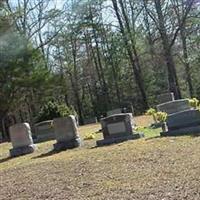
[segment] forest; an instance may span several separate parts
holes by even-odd
[[[143,113],[149,108],[156,105],[158,95],[169,91],[174,93],[176,99],[193,97],[200,98],[200,0],[59,0],[2,0],[0,4],[0,132],[4,132],[9,125],[15,122],[28,122],[32,125],[37,122],[42,109],[47,105],[59,105],[62,109],[74,110],[79,117],[79,123],[84,125],[84,119],[103,116],[109,110],[129,105],[133,105],[135,116]]]

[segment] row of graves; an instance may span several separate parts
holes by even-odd
[[[36,147],[35,143],[39,141],[44,141],[52,139],[56,139],[57,142],[53,145],[53,150],[57,152],[58,151],[69,149],[81,146],[82,144],[78,130],[77,123],[74,115],[69,115],[71,116],[61,118],[57,118],[51,121],[47,121],[36,125],[37,136],[36,138],[34,133],[32,138],[32,134],[30,126],[28,123],[19,123],[14,125],[9,128],[9,130],[11,141],[13,147],[10,151],[10,156],[13,157],[30,153],[32,153],[35,151]],[[140,139],[138,138],[144,137],[144,134],[135,132],[135,128],[132,113],[121,113],[117,114],[114,114],[100,120],[103,134],[103,139],[96,142],[97,146],[101,146],[110,144],[117,143],[129,140]]]
[[[10,156],[13,157],[34,152],[36,148],[35,143],[54,139],[57,141],[53,146],[53,150],[58,151],[64,150],[81,146],[82,142],[79,135],[77,122],[75,116],[71,115],[70,116],[61,118],[57,118],[53,120],[43,122],[36,124],[33,136],[30,127],[28,123],[21,123],[13,125],[9,129],[10,136],[13,148],[10,151]],[[187,99],[175,100],[173,93],[169,93],[158,96],[160,102],[157,106],[157,110],[162,112],[166,112],[168,115],[166,122],[166,128],[161,132],[161,136],[174,136],[186,134],[191,134],[200,133],[200,112],[189,105],[189,101]],[[121,108],[112,110],[107,113],[107,117],[100,119],[101,126],[101,130],[103,134],[103,139],[96,141],[96,146],[102,146],[125,141],[138,139],[144,137],[144,134],[136,132],[135,125],[132,112],[131,114],[124,109]],[[91,121],[96,124],[96,119]]]
[[[162,133],[161,131],[161,136],[177,136],[181,135],[198,134],[200,133],[200,111],[190,106],[189,101],[188,99],[183,99],[175,100],[174,98],[174,94],[172,93],[165,93],[167,94],[160,95],[158,99],[159,99],[160,103],[157,107],[157,111],[165,112],[168,114],[166,122],[165,131],[164,128]]]

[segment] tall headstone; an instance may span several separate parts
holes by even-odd
[[[110,144],[115,143],[122,142],[127,140],[136,139],[143,137],[144,137],[144,135],[133,131],[134,127],[133,122],[133,118],[132,113],[125,113],[121,114],[118,114],[114,115],[101,119],[101,123],[103,135],[104,139],[102,140],[97,141],[97,146],[101,146]]]
[[[187,110],[191,109],[191,105],[190,107],[188,99],[179,99],[181,100],[176,100],[172,101],[157,105],[157,110],[160,111],[168,113],[166,114],[171,114],[176,113],[178,112]]]
[[[75,116],[71,115],[69,117],[57,118],[53,120],[54,129],[57,142],[58,143],[54,144],[54,150],[58,151],[63,150],[65,150],[71,148],[79,147],[81,144],[81,140],[79,135],[76,121]]]
[[[9,128],[10,138],[12,143],[13,149],[10,149],[10,156],[13,157],[22,155],[26,154],[33,153],[35,149],[35,144],[34,146],[33,142],[30,125],[27,123],[20,123],[14,125]]]
[[[174,93],[167,92],[169,93],[164,93],[157,96],[157,97],[159,104],[165,103],[170,101],[174,101],[175,100]]]
[[[47,120],[49,121],[45,121],[35,124],[35,130],[34,137],[34,141],[38,142],[42,142],[50,140],[54,140],[55,139],[55,135],[53,125],[53,120]]]

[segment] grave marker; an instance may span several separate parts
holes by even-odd
[[[13,148],[14,149],[10,149],[10,153],[11,157],[13,157],[30,153],[34,152],[35,148],[35,146],[33,143],[31,131],[30,125],[27,123],[18,123],[20,124],[16,124],[10,127],[9,130],[11,140]]]
[[[174,101],[175,100],[174,93],[172,93],[168,92],[168,93],[161,94],[157,96],[157,97],[159,104],[165,103],[170,101]]]
[[[55,144],[54,145],[54,150],[60,151],[61,150],[65,150],[69,148],[72,148],[79,147],[81,144],[80,136],[79,135],[76,121],[75,116],[71,115],[69,117],[57,118],[53,120],[53,124],[54,126],[57,143]]]
[[[133,131],[134,126],[133,125],[133,118],[132,113],[121,113],[123,114],[118,114],[114,115],[101,119],[101,123],[103,135],[104,139],[102,140],[97,141],[97,146],[100,146],[115,143],[121,142],[132,139],[137,139],[143,137],[144,137],[144,135]]]
[[[55,139],[55,135],[53,125],[53,120],[47,120],[49,121],[45,121],[35,124],[35,135],[34,133],[35,141],[37,142],[41,142],[50,140],[54,140]]]

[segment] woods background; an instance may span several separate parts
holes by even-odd
[[[25,121],[34,124],[41,107],[51,101],[60,105],[64,104],[75,109],[79,117],[80,124],[84,123],[84,119],[95,116],[99,117],[112,108],[122,107],[131,103],[136,114],[141,114],[149,107],[155,105],[159,94],[170,91],[174,92],[176,99],[187,97],[200,97],[200,1],[196,0],[65,0],[61,1],[49,0],[5,0],[0,2],[0,122],[0,131],[14,121]]]

